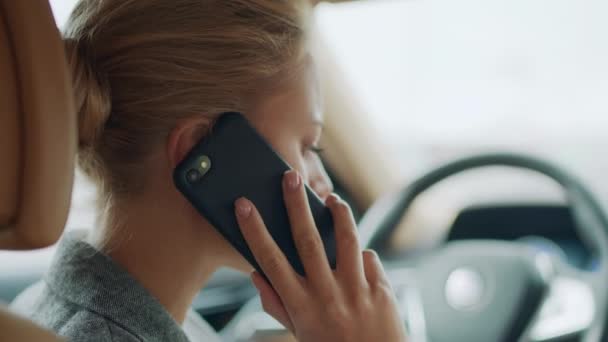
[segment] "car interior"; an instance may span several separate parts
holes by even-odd
[[[409,122],[397,108],[389,121],[377,122],[373,96],[357,96],[380,79],[384,68],[376,60],[393,57],[375,53],[348,54],[361,45],[357,38],[382,31],[362,24],[381,13],[396,13],[395,8],[411,11],[387,28],[398,37],[411,38],[415,33],[397,30],[415,22],[426,25],[412,13],[431,11],[444,20],[454,5],[445,1],[403,0],[364,0],[317,4],[315,41],[323,91],[326,121],[323,136],[324,160],[338,193],[350,203],[359,227],[361,245],[378,252],[396,295],[398,306],[411,341],[435,342],[452,341],[608,341],[608,190],[599,186],[604,169],[600,160],[603,141],[553,134],[558,124],[516,129],[500,122],[491,126],[512,131],[515,145],[482,142],[499,133],[485,132],[471,122],[471,131],[481,131],[465,148],[448,140],[439,126],[458,131],[460,122],[425,114],[423,105],[406,108],[423,113]],[[0,1],[0,159],[0,249],[0,315],[0,341],[58,341],[62,339],[9,309],[8,305],[20,292],[43,277],[63,230],[93,225],[94,189],[74,167],[76,148],[76,119],[60,29],[74,1],[54,0]],[[264,312],[256,292],[247,275],[222,268],[199,294],[192,307],[228,341],[292,341],[292,337],[280,324]],[[458,113],[468,106],[483,113],[488,107],[469,103],[463,90],[471,79],[448,80],[463,102],[445,96],[445,104],[432,110]],[[574,16],[586,22],[596,22],[608,5],[599,4],[570,11],[563,0],[554,5],[573,15],[565,25],[575,25]],[[420,81],[420,94],[401,97],[393,105],[443,93],[440,86],[424,94],[429,79],[407,70],[400,74]],[[547,152],[534,138],[520,142],[527,133],[539,139],[544,128],[558,138],[574,142]],[[604,120],[580,116],[559,126],[589,136],[584,127],[596,128]],[[480,45],[482,34],[465,25],[493,25],[487,21],[472,23],[446,30],[461,30],[469,43]],[[591,82],[593,95],[608,89],[608,68],[594,71],[604,82]],[[420,32],[430,42],[408,41],[415,47],[437,44],[439,32]],[[430,147],[416,150],[417,130],[431,139]],[[371,74],[353,72],[366,57],[372,60]],[[508,66],[512,75],[527,70],[520,58]],[[589,156],[595,168],[578,168],[579,155]],[[423,54],[412,57],[414,64],[438,57]],[[511,16],[515,5],[495,0]],[[414,126],[408,134],[400,133],[400,122]],[[436,132],[415,125],[426,119]],[[594,46],[595,52],[608,55],[608,46]],[[389,86],[408,88],[413,85],[402,80]],[[440,63],[425,71],[430,75],[442,69]],[[501,84],[496,87],[505,92],[515,91]],[[468,0],[464,5],[481,5],[480,1]],[[598,108],[608,109],[608,105],[597,100]],[[575,33],[564,41],[579,41]],[[404,160],[401,154],[418,155]],[[565,81],[549,77],[547,82]],[[409,24],[396,25],[407,18]],[[428,48],[441,54],[441,48]],[[514,51],[497,50],[506,55]],[[584,45],[570,48],[590,49]]]

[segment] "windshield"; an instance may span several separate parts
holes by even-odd
[[[475,153],[500,151],[521,152],[553,161],[582,178],[604,203],[608,203],[608,182],[605,177],[608,161],[603,155],[608,142],[608,42],[606,38],[608,2],[601,0],[582,1],[564,0],[461,0],[372,0],[332,4],[322,3],[317,9],[317,24],[355,92],[354,96],[368,114],[370,125],[385,149],[384,154],[393,156],[404,184],[442,162]],[[457,213],[466,206],[500,200],[531,201],[536,200],[565,202],[563,194],[555,184],[537,175],[508,169],[490,169],[470,172],[435,187],[417,201],[396,235],[396,245],[403,247],[435,242],[445,233]]]
[[[581,174],[608,194],[608,183],[603,181],[601,172],[608,168],[608,159],[600,157],[608,141],[608,51],[607,28],[608,1],[541,0],[537,1],[517,0],[383,0],[320,5],[317,12],[320,29],[350,80],[386,147],[400,157],[405,175],[440,160],[479,151],[505,149],[547,156]]]

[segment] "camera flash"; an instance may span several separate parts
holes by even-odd
[[[208,164],[207,160],[202,160],[204,161],[201,161],[200,165],[202,169],[206,169],[208,168]]]

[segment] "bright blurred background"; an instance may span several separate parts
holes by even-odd
[[[608,158],[601,158],[608,143],[608,40],[605,35],[608,30],[608,2],[601,0],[459,0],[371,0],[334,5],[323,4],[317,12],[321,29],[348,75],[386,144],[403,158],[405,173],[417,166],[407,162],[413,158],[423,160],[462,153],[503,148],[548,156],[593,179],[608,169]],[[608,182],[598,177],[597,182],[608,194]]]
[[[604,0],[369,0],[332,4],[322,4],[317,7],[317,24],[333,54],[342,67],[370,121],[387,153],[397,159],[404,182],[434,165],[455,157],[476,152],[501,150],[520,151],[554,160],[580,176],[608,203],[608,159],[603,154],[608,146],[608,52],[608,2]],[[481,198],[489,198],[499,193],[503,196],[528,195],[561,199],[553,184],[523,173],[484,171],[461,177],[459,183],[427,197],[426,211],[445,218],[451,215],[458,199],[478,188]],[[90,228],[93,224],[93,207],[94,189],[78,176],[68,228]],[[22,260],[29,263],[42,262],[52,249],[16,255],[1,251],[0,256],[15,258],[11,263],[0,263],[1,268],[19,268]],[[76,0],[50,0],[59,26],[65,22]]]
[[[603,156],[608,146],[608,42],[605,34],[608,30],[608,2],[601,0],[370,0],[333,4],[321,4],[317,9],[319,29],[344,71],[386,149],[397,161],[405,183],[433,166],[451,159],[480,152],[507,151],[522,152],[552,161],[581,177],[608,207],[608,158]],[[493,168],[470,172],[444,182],[421,197],[412,210],[417,217],[401,229],[403,243],[409,245],[437,239],[443,234],[456,214],[464,207],[482,202],[535,201],[564,202],[563,194],[555,184],[535,174],[507,169]]]

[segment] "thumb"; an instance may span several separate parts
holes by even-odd
[[[289,331],[294,332],[293,324],[280,298],[276,292],[268,282],[255,270],[251,275],[252,282],[259,292],[260,294],[262,304],[264,311],[270,315],[286,327]]]

